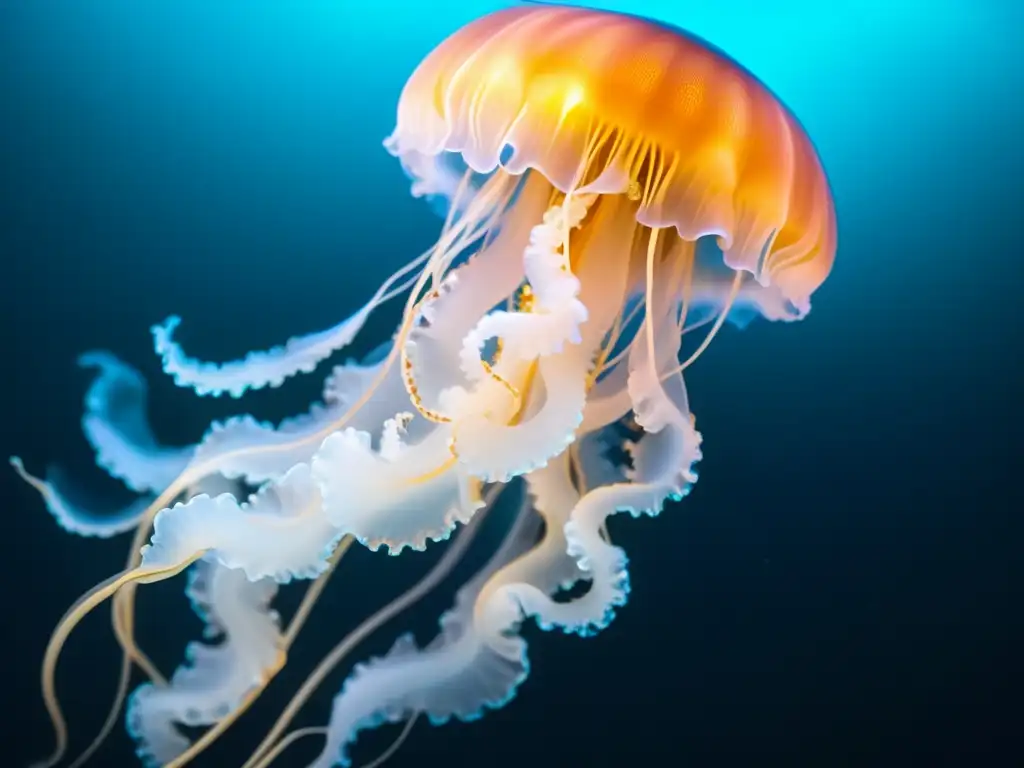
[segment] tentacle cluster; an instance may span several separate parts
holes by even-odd
[[[460,590],[435,639],[423,648],[404,635],[385,656],[356,667],[335,699],[318,768],[348,763],[348,748],[361,730],[423,712],[434,722],[472,719],[509,701],[528,674],[527,646],[518,629],[529,618],[542,628],[589,636],[607,626],[629,595],[628,557],[609,539],[605,521],[619,512],[653,515],[690,492],[702,454],[679,363],[694,251],[638,227],[626,198],[556,193],[527,181],[517,189],[515,207],[466,259],[439,250],[424,263],[392,342],[364,359],[335,366],[324,383],[322,401],[305,414],[272,425],[245,414],[215,424],[192,447],[161,447],[145,419],[145,383],[137,372],[107,353],[93,353],[82,361],[100,371],[87,396],[85,428],[101,466],[142,496],[131,506],[107,517],[71,504],[54,476],[43,482],[14,466],[41,491],[60,525],[85,535],[111,535],[138,525],[153,528],[137,564],[142,578],[171,573],[198,557],[189,592],[221,643],[192,645],[185,663],[166,684],[143,685],[130,699],[129,728],[146,763],[160,766],[190,747],[179,726],[211,725],[231,716],[282,665],[282,628],[269,604],[279,584],[322,576],[344,536],[393,554],[444,540],[486,508],[485,487],[521,481],[528,493],[500,551]],[[166,328],[155,336],[167,370],[200,394],[226,392],[235,396],[310,369],[354,336],[370,309],[331,330],[225,366],[186,358]],[[442,236],[459,248],[458,221]],[[571,599],[560,593],[583,582],[587,588]],[[452,209],[471,211],[450,189]],[[125,633],[124,610],[114,615]],[[719,304],[719,320],[731,309]]]
[[[461,588],[435,639],[421,647],[406,634],[384,655],[354,668],[333,703],[323,749],[311,768],[348,765],[350,748],[361,730],[423,713],[435,723],[476,717],[511,700],[530,671],[523,622],[589,637],[608,625],[629,596],[628,554],[611,540],[606,521],[620,512],[653,516],[691,491],[703,453],[682,375],[727,322],[742,328],[754,317],[801,320],[835,260],[835,208],[820,160],[798,122],[748,73],[700,41],[639,17],[540,3],[492,13],[456,32],[423,61],[402,91],[395,132],[384,144],[412,178],[412,192],[442,207],[446,221],[434,246],[393,273],[360,309],[337,325],[222,364],[194,359],[175,338],[182,320],[174,315],[150,330],[165,373],[198,395],[239,397],[312,372],[353,342],[383,303],[406,296],[392,339],[370,355],[334,366],[323,385],[321,403],[275,425],[243,413],[215,423],[190,446],[163,446],[147,420],[147,385],[140,373],[108,352],[88,352],[78,362],[96,373],[86,396],[82,427],[100,466],[136,497],[106,513],[56,468],[37,478],[14,456],[12,467],[39,492],[59,526],[80,535],[106,537],[136,529],[127,569],[86,593],[61,621],[43,657],[43,695],[58,737],[53,767],[69,743],[53,680],[60,647],[82,616],[113,595],[113,627],[124,652],[117,706],[124,700],[133,663],[152,678],[130,697],[127,726],[146,765],[186,762],[222,732],[275,675],[330,570],[353,541],[394,555],[446,540],[463,524],[473,532],[506,485],[524,489],[515,519],[491,560]],[[190,644],[185,663],[166,682],[134,641],[135,586],[170,577],[191,567],[189,594],[213,641]],[[315,579],[290,625],[284,628],[270,604],[282,583]],[[277,725],[244,768],[265,768],[280,730]],[[461,536],[447,550],[446,574],[463,553]],[[707,323],[702,341],[684,351],[683,338]],[[189,742],[187,726],[213,726],[197,743]],[[344,641],[329,657],[332,665],[352,649]]]

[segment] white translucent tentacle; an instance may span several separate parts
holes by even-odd
[[[150,543],[143,549],[141,568],[169,567],[185,561],[199,552],[206,552],[210,558],[230,568],[243,569],[251,581],[267,577],[279,582],[316,577],[328,568],[328,558],[342,535],[325,516],[318,488],[313,481],[309,465],[301,464],[292,468],[278,481],[268,484],[243,504],[229,493],[213,497],[203,494],[159,512],[155,518]]]
[[[126,717],[128,731],[136,743],[136,752],[146,766],[156,768],[170,762],[188,749],[191,741],[177,726],[204,726],[216,723],[237,709],[247,695],[258,686],[281,662],[281,645],[280,617],[268,607],[277,590],[277,584],[269,578],[251,582],[243,571],[228,568],[211,559],[202,559],[190,570],[190,582],[186,591],[198,615],[206,624],[204,635],[208,640],[220,640],[215,644],[192,642],[186,649],[186,662],[179,666],[165,687],[146,683],[135,690],[129,700]]]
[[[323,404],[316,404],[305,414],[285,420],[276,426],[249,415],[238,416],[212,425],[196,450],[193,466],[212,466],[225,476],[241,478],[254,485],[279,478],[297,464],[310,463],[334,424],[345,417],[347,424],[357,429],[379,431],[386,420],[407,405],[405,389],[397,366],[392,366],[370,400],[349,417],[351,408],[367,391],[382,371],[383,362],[364,364],[351,362],[335,368],[325,383]]]
[[[429,541],[446,540],[457,524],[467,522],[481,506],[476,482],[456,467],[450,451],[450,431],[441,425],[414,445],[405,443],[404,424],[409,417],[404,415],[386,424],[379,449],[374,448],[371,434],[353,429],[346,429],[327,437],[313,461],[313,473],[323,496],[325,513],[334,525],[373,550],[385,545],[391,554],[397,554],[407,547],[423,549]]]
[[[393,289],[393,285],[405,275],[427,260],[429,253],[414,260],[396,272],[380,286],[372,298],[361,308],[345,320],[329,329],[290,339],[283,345],[264,351],[251,352],[244,359],[222,363],[205,362],[189,357],[174,339],[174,333],[182,319],[173,315],[151,329],[157,354],[161,356],[164,369],[179,386],[190,387],[199,395],[228,395],[238,399],[248,390],[280,386],[286,379],[301,373],[310,373],[326,358],[350,344],[365,324],[371,313],[384,302],[408,287],[410,280]]]
[[[79,356],[79,366],[98,370],[98,375],[86,393],[82,427],[95,452],[97,463],[114,477],[120,479],[131,489],[138,492],[161,492],[179,475],[191,457],[194,447],[167,447],[160,444],[153,435],[147,415],[148,385],[141,374],[109,352],[93,351]]]
[[[475,630],[473,607],[483,585],[495,572],[531,545],[537,533],[525,505],[503,545],[486,566],[458,592],[454,608],[442,617],[440,634],[424,649],[418,649],[411,635],[402,635],[385,656],[357,665],[334,700],[325,748],[309,768],[326,768],[351,765],[347,750],[360,731],[408,717],[412,712],[422,712],[436,725],[452,719],[472,720],[481,716],[486,709],[500,707],[508,701],[528,673],[525,642],[520,637],[484,638]]]
[[[607,517],[626,510],[634,516],[659,514],[666,500],[678,500],[687,494],[697,478],[695,466],[701,457],[701,437],[694,427],[681,374],[676,374],[662,384],[662,371],[649,359],[647,345],[635,344],[630,352],[628,391],[637,424],[644,430],[641,440],[625,445],[634,462],[627,481],[590,489],[574,506],[565,527],[566,550],[593,582],[588,593],[568,603],[555,603],[546,593],[530,583],[504,585],[486,604],[492,626],[504,626],[510,615],[533,616],[543,626],[557,626],[588,636],[606,626],[613,619],[616,608],[624,604],[630,591],[625,550],[606,542],[601,532]],[[649,321],[669,331],[672,354],[662,363],[671,370],[681,342],[670,319],[675,296],[663,290],[656,305],[650,308]]]
[[[20,457],[10,457],[10,463],[19,476],[40,493],[48,510],[61,528],[73,534],[89,537],[108,538],[135,529],[154,497],[150,495],[141,496],[120,507],[103,511],[100,504],[88,504],[71,500],[70,496],[76,492],[69,489],[69,484],[58,467],[49,467],[44,480],[33,475],[26,470]]]

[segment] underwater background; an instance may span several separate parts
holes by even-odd
[[[705,440],[700,480],[690,498],[654,519],[612,520],[612,533],[631,555],[632,600],[607,630],[587,640],[527,628],[533,672],[513,703],[475,723],[431,728],[421,722],[390,764],[581,766],[658,762],[690,766],[1022,765],[1022,683],[1022,396],[1024,249],[1024,6],[1012,0],[715,0],[621,0],[592,6],[631,11],[681,26],[717,44],[756,74],[794,110],[817,145],[834,187],[839,219],[838,261],[805,322],[725,329],[688,376],[690,398]],[[1,453],[19,453],[33,471],[59,461],[96,498],[115,505],[126,493],[96,467],[78,425],[88,376],[74,361],[86,349],[108,348],[147,374],[155,430],[168,444],[194,442],[211,419],[244,409],[275,420],[302,410],[318,395],[322,376],[304,377],[240,403],[194,396],[162,376],[147,328],[171,313],[184,316],[180,339],[199,358],[226,359],[332,324],[362,304],[381,279],[430,244],[442,225],[383,148],[402,83],[427,51],[462,23],[504,4],[493,2],[158,0],[0,0],[0,337],[4,349]],[[4,678],[0,766],[20,766],[48,752],[52,738],[38,691],[38,666],[51,628],[78,594],[122,567],[127,540],[81,540],[58,529],[36,494],[5,468],[1,475]],[[318,658],[358,622],[418,578],[437,552],[393,558],[360,550],[345,559],[281,674],[254,709],[197,764],[239,766]],[[99,610],[73,635],[57,675],[75,752],[97,732],[113,693],[118,659],[107,610]],[[201,627],[182,597],[183,579],[140,589],[139,638],[161,668],[170,671]],[[426,639],[451,600],[458,577],[366,642],[305,709],[296,724],[321,724],[351,663],[385,650],[407,628]],[[94,765],[135,766],[130,742],[119,727]],[[366,353],[389,334],[398,311],[390,307],[348,354]],[[378,754],[398,730],[365,735],[355,751],[357,766]],[[299,743],[274,766],[304,766],[315,746]]]

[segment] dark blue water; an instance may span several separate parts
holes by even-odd
[[[1021,318],[1024,100],[1024,13],[1012,0],[668,3],[601,4],[654,16],[714,41],[764,80],[798,115],[817,144],[834,185],[840,224],[838,264],[804,323],[724,331],[689,376],[690,395],[706,441],[701,479],[690,499],[654,520],[617,520],[612,532],[632,556],[633,600],[608,630],[587,641],[528,629],[534,673],[513,704],[475,724],[417,728],[392,764],[565,766],[663,763],[694,766],[1020,765],[1022,543]],[[223,2],[0,0],[0,330],[6,362],[0,453],[19,452],[33,469],[59,460],[101,499],[123,500],[123,491],[97,471],[77,425],[87,377],[73,365],[78,353],[98,346],[116,351],[152,379],[154,428],[168,443],[191,443],[226,405],[179,390],[161,375],[146,328],[172,312],[183,315],[182,339],[196,356],[226,359],[331,324],[359,305],[382,277],[430,244],[441,225],[382,147],[404,79],[440,37],[497,3]],[[51,744],[35,672],[51,627],[79,593],[121,567],[127,541],[84,541],[59,532],[34,493],[2,473],[5,678],[1,765],[19,766]],[[343,566],[279,681],[201,765],[238,766],[320,653],[412,580],[434,555],[403,563],[359,551]],[[73,636],[58,678],[77,748],[98,729],[113,691],[117,660],[107,612],[99,611]],[[170,672],[199,627],[181,596],[181,581],[142,590],[138,633],[161,667]],[[315,378],[251,397],[251,410],[275,419],[300,410],[319,393]],[[383,651],[402,629],[427,627],[452,598],[448,587],[366,644],[357,657]],[[130,744],[119,728],[95,765],[134,765]],[[345,668],[304,711],[300,724],[322,723]],[[393,314],[356,346],[366,352],[389,331]],[[299,746],[275,765],[304,765],[311,752]]]

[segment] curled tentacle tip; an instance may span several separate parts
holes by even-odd
[[[120,368],[125,368],[125,364],[113,353],[107,350],[99,349],[92,349],[79,354],[76,359],[76,363],[79,367],[86,368],[111,368],[115,369]]]
[[[177,315],[170,315],[161,322],[153,325],[150,330],[153,335],[158,336],[175,330],[182,323],[182,318]]]

